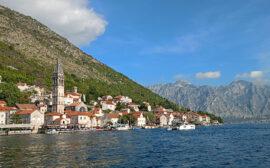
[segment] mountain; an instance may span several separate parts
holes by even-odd
[[[136,103],[140,103],[143,101],[148,101],[151,105],[160,104],[168,108],[177,109],[178,107],[174,104],[154,93],[148,89],[138,84],[122,74],[117,72],[111,68],[100,62],[91,56],[85,53],[71,43],[66,39],[60,36],[38,21],[30,17],[4,7],[0,6],[0,74],[3,78],[4,82],[12,83],[23,82],[33,85],[34,84],[51,90],[51,80],[54,65],[57,58],[60,58],[65,72],[65,89],[70,91],[73,85],[78,86],[79,91],[87,95],[87,101],[94,99],[101,95],[110,94],[114,96],[118,95],[118,94],[130,96]]]
[[[186,81],[179,81],[174,83],[154,85],[147,87],[156,93],[164,97],[175,103],[188,108],[192,110],[199,111],[206,111],[219,116],[223,118],[227,122],[249,122],[266,121],[270,121],[270,85],[260,83],[243,81],[244,80],[238,80],[231,83],[232,84],[217,87],[205,86],[198,86]]]

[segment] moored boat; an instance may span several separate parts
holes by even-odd
[[[189,124],[191,123],[184,122],[184,123],[180,125],[177,129],[180,130],[195,130],[195,125],[193,124]]]
[[[46,134],[59,134],[59,131],[58,131],[54,129],[47,131]]]
[[[116,127],[116,130],[128,130],[129,129],[129,125],[124,125]]]

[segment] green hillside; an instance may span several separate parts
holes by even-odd
[[[51,90],[51,79],[54,65],[57,58],[60,58],[62,62],[65,74],[65,90],[71,90],[72,86],[77,85],[79,91],[87,95],[87,101],[95,99],[99,96],[108,94],[115,96],[119,94],[128,96],[132,98],[134,102],[140,104],[144,101],[148,101],[151,105],[160,104],[166,108],[170,108],[177,110],[178,106],[154,93],[148,89],[138,84],[122,74],[103,64],[98,61],[91,56],[83,52],[75,46],[70,43],[65,39],[52,31],[44,25],[28,16],[23,15],[9,9],[0,6],[0,74],[3,78],[3,81],[7,83],[13,83],[24,82],[32,85],[34,84]]]

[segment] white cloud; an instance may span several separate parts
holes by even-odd
[[[187,76],[183,74],[179,74],[172,77],[175,79],[181,79],[186,77]]]
[[[262,78],[264,74],[263,71],[252,71],[249,73],[238,74],[234,77],[239,78],[246,78],[257,79]]]
[[[53,30],[57,33],[65,37],[74,44],[81,46],[88,45],[100,35],[104,33],[107,23],[102,16],[98,14],[91,8],[90,9],[87,7],[89,2],[86,0],[1,0],[0,3],[2,5],[10,8],[26,15],[28,15],[36,19],[44,24]]]
[[[221,75],[220,71],[215,71],[217,72],[205,72],[207,73],[198,72],[195,76],[195,78],[200,79],[208,79],[219,78]]]

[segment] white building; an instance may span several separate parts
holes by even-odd
[[[113,123],[114,126],[117,122],[118,124],[119,117],[118,119],[119,115],[115,113],[108,113],[110,114],[106,114],[111,118],[111,122]]]
[[[104,114],[101,108],[95,108],[93,109],[92,110],[93,114],[94,114],[98,117],[100,117],[104,115]]]
[[[114,98],[110,95],[104,95],[106,96],[102,96],[102,100],[105,101],[112,101],[113,99]]]
[[[18,88],[21,92],[25,91],[29,89],[29,86],[25,83],[18,83],[16,84]]]
[[[109,110],[114,111],[116,107],[115,103],[111,102],[113,101],[110,101],[102,103],[102,110]]]
[[[167,115],[166,113],[168,124],[168,125],[172,125],[172,123],[174,119],[174,117],[172,113],[168,113]]]
[[[147,102],[143,102],[147,108],[147,111],[150,112],[152,110],[151,105]]]
[[[30,124],[35,126],[40,127],[44,124],[44,114],[42,113],[38,110],[19,110],[19,111],[15,113],[15,114],[19,115],[22,120],[22,123],[25,124]]]
[[[137,126],[141,127],[146,125],[146,119],[143,115],[143,112],[135,112],[137,113],[133,113],[132,115],[137,118],[136,125]]]
[[[127,96],[123,96],[119,95],[115,97],[114,98],[115,101],[120,103],[123,104],[131,103],[132,101],[132,99]]]
[[[134,103],[128,103],[128,107],[136,112],[139,111],[139,106]]]
[[[0,125],[7,124],[7,109],[4,107],[0,107]]]
[[[130,109],[128,108],[123,108],[119,110],[121,111],[119,112],[126,113],[124,112],[129,113],[130,113]]]
[[[165,115],[160,113],[156,113],[155,115],[156,119],[158,125],[162,126],[166,126],[168,124],[168,120],[166,116]]]

